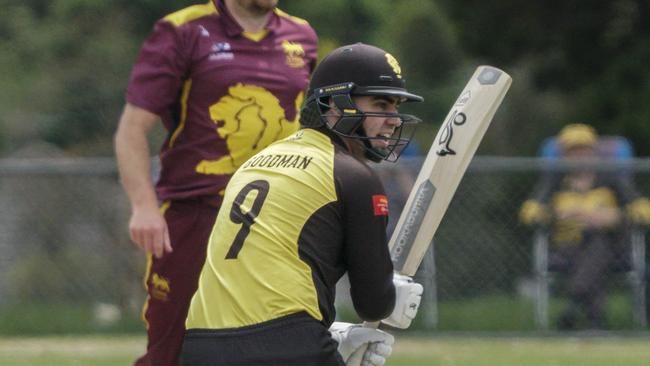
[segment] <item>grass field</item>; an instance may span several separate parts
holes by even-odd
[[[417,338],[398,337],[393,353],[386,366],[576,366],[646,366],[650,364],[650,338],[597,337],[573,338],[569,337],[525,338],[485,338],[452,336],[454,337]],[[31,338],[0,338],[0,365],[9,366],[45,365],[50,366],[106,366],[131,365],[134,358],[144,349],[144,338],[137,336],[124,336],[98,337],[83,337]]]

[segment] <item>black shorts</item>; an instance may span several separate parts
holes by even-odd
[[[186,331],[181,354],[181,366],[270,366],[274,365],[291,366],[346,366],[337,350],[337,343],[333,341],[327,328],[322,324],[305,313],[298,313],[251,326],[227,329],[190,329]]]

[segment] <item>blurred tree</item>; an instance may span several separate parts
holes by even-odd
[[[381,17],[376,13],[384,7],[384,2],[368,0],[329,0],[327,4],[308,1],[280,1],[278,6],[292,14],[304,18],[309,21],[318,34],[328,40],[332,39],[337,41],[337,46],[357,42],[368,42],[373,30],[381,26]]]
[[[140,1],[62,0],[48,1],[30,0],[26,1],[6,1],[0,24],[0,66],[15,72],[2,75],[0,79],[7,87],[0,91],[3,128],[12,136],[10,149],[14,149],[30,140],[43,139],[75,153],[89,155],[112,155],[112,136],[123,101],[123,95],[131,65],[136,56],[140,44],[157,19],[165,14],[193,3],[192,1]]]
[[[457,27],[464,49],[472,57],[481,58],[506,68],[524,64],[531,69],[533,89],[561,94],[567,113],[557,115],[558,120],[548,122],[557,125],[578,121],[594,124],[602,133],[625,135],[632,139],[640,155],[650,155],[650,125],[644,122],[650,120],[650,108],[639,107],[634,101],[650,98],[650,70],[647,66],[650,61],[650,24],[647,20],[650,15],[650,3],[646,0],[591,1],[585,0],[559,0],[523,2],[508,0],[485,2],[473,0],[439,0],[442,7],[451,15],[452,21]]]
[[[434,2],[417,0],[398,0],[390,3],[390,7],[382,11],[384,25],[374,33],[374,41],[394,53],[398,58],[405,73],[409,89],[425,97],[425,102],[406,106],[404,108],[422,118],[425,124],[418,128],[416,141],[422,148],[430,145],[451,104],[460,92],[457,85],[463,85],[469,67],[458,44],[456,33],[445,15]]]
[[[342,1],[338,0],[329,2],[327,7],[317,6],[310,2],[280,2],[291,12],[306,18],[319,33],[320,41],[320,56],[324,55],[332,49],[344,44],[362,42],[376,45],[385,49],[396,56],[405,72],[409,89],[425,97],[425,103],[409,105],[403,109],[418,115],[425,121],[425,125],[419,127],[416,139],[420,146],[429,146],[440,123],[457,92],[457,83],[464,83],[462,79],[466,77],[463,72],[464,60],[452,25],[434,1],[412,0],[379,1],[361,0]]]
[[[640,155],[650,155],[650,109],[637,102],[650,98],[650,22],[645,21],[650,14],[650,2],[643,0],[588,1],[582,0],[520,2],[511,0],[484,2],[473,0],[330,0],[326,5],[309,1],[280,1],[280,7],[309,21],[319,33],[321,56],[340,45],[359,41],[380,45],[395,54],[408,72],[409,87],[425,96],[426,103],[407,107],[433,124],[422,131],[422,145],[426,145],[472,70],[480,63],[494,64],[518,76],[490,131],[481,152],[512,155],[533,153],[531,141],[539,142],[550,132],[569,122],[582,121],[595,125],[601,133],[626,135],[631,138]],[[8,152],[31,140],[45,139],[79,155],[112,155],[112,135],[121,107],[128,75],[141,43],[157,19],[172,11],[206,0],[108,0],[0,0],[0,67],[10,72],[0,73],[0,151]],[[513,134],[523,128],[529,138],[512,138]]]

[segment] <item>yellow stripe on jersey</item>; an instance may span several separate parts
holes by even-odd
[[[255,42],[258,42],[262,40],[268,34],[268,30],[261,30],[263,31],[255,32],[248,32],[246,31],[242,32],[242,35],[247,38]]]
[[[233,328],[256,324],[302,311],[319,320],[323,318],[319,306],[316,286],[313,280],[311,267],[300,258],[298,245],[302,229],[311,216],[324,206],[337,200],[333,171],[334,167],[334,147],[327,136],[312,130],[301,130],[281,141],[275,143],[249,160],[235,173],[228,186],[221,209],[209,240],[207,258],[200,277],[198,289],[191,303],[185,327],[214,329]],[[255,216],[253,224],[247,225],[240,217],[247,214]]]
[[[294,22],[295,23],[302,25],[307,25],[310,23],[304,19],[294,16],[290,15],[283,11],[275,7],[274,11],[277,15],[290,20]]]
[[[150,275],[153,261],[152,253],[148,252],[146,255],[146,266],[145,273],[143,279],[143,286],[148,293],[148,284],[147,282]],[[147,299],[144,304],[141,311],[141,318],[143,321],[147,330],[149,329],[149,323],[145,315],[147,311],[150,298],[148,295]],[[171,201],[167,200],[161,204],[159,211],[163,217],[171,205]]]
[[[218,12],[213,2],[214,1],[209,1],[205,4],[193,5],[170,14],[163,18],[177,27],[202,17],[213,14],[218,14]]]
[[[180,100],[181,109],[180,120],[179,124],[176,129],[173,133],[170,139],[169,143],[169,147],[173,147],[174,143],[178,136],[183,130],[186,124],[187,116],[189,93],[191,89],[192,82],[191,78],[184,83]]]
[[[146,253],[146,266],[145,273],[143,279],[143,283],[145,290],[148,294],[148,286],[147,282],[151,271],[152,263],[152,253]],[[150,296],[148,295],[146,300],[143,305],[141,311],[141,318],[144,324],[146,329],[148,330],[150,325],[146,317],[146,312],[147,312],[150,299]]]

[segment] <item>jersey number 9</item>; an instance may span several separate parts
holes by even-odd
[[[230,212],[230,218],[233,223],[242,225],[231,245],[225,259],[236,259],[241,249],[246,238],[250,234],[251,225],[255,223],[255,219],[258,215],[265,200],[268,194],[269,188],[269,183],[264,180],[256,180],[243,187],[234,200]],[[248,195],[252,191],[258,191],[252,206],[248,212],[242,212],[243,203]]]

